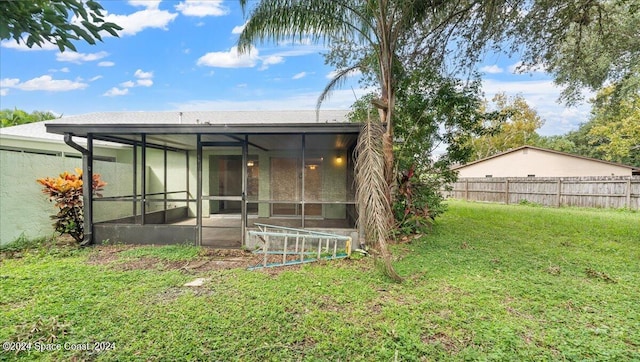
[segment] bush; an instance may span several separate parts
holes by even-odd
[[[436,217],[440,214],[445,211],[446,205],[442,203],[443,197],[439,190],[440,181],[432,182],[427,175],[420,175],[414,171],[413,165],[408,170],[402,173],[398,183],[398,189],[393,207],[394,215],[396,222],[396,234],[403,235],[422,233],[429,231]]]
[[[82,170],[76,169],[76,174],[72,174],[65,172],[54,178],[49,177],[38,179],[37,182],[44,186],[42,192],[49,196],[49,201],[54,202],[59,211],[50,217],[56,221],[53,225],[55,229],[60,235],[67,234],[71,236],[76,242],[81,243],[84,238],[83,190]],[[101,180],[99,174],[93,174],[92,190],[95,196],[100,197],[99,191],[102,191],[106,183]]]

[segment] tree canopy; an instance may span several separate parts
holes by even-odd
[[[90,44],[95,44],[96,40],[101,41],[103,31],[117,37],[121,27],[113,23],[104,21],[103,8],[97,1],[91,0],[84,1],[80,0],[40,0],[18,1],[0,0],[0,40],[13,39],[19,43],[24,43],[27,47],[42,46],[47,43],[55,44],[62,53],[66,48],[75,51],[76,47],[73,42],[77,40],[82,40]]]
[[[616,99],[615,86],[612,85],[601,90],[593,101],[592,117],[590,121],[593,125],[587,133],[591,143],[597,151],[602,152],[605,160],[632,164],[640,167],[640,92],[620,99]]]
[[[486,102],[482,105],[482,109],[490,108],[501,116],[490,119],[484,127],[492,131],[471,139],[470,144],[473,150],[469,161],[482,159],[501,152],[528,144],[533,145],[538,142],[539,136],[536,131],[542,126],[544,122],[534,109],[529,106],[521,95],[509,97],[504,93],[500,93],[495,95],[491,102]]]
[[[13,126],[30,123],[37,122],[54,119],[59,117],[50,112],[36,111],[29,113],[23,110],[17,109],[2,109],[0,112],[0,128]]]
[[[596,89],[608,81],[617,80],[627,88],[632,87],[640,61],[637,1],[623,0],[575,0],[568,2],[541,0],[463,0],[455,1],[433,0],[262,0],[252,3],[248,20],[239,38],[239,50],[250,51],[254,43],[309,39],[330,45],[332,50],[327,60],[337,68],[336,76],[325,88],[318,100],[318,107],[333,88],[355,70],[361,70],[366,80],[378,90],[366,99],[379,115],[371,118],[371,108],[365,107],[368,120],[375,118],[386,127],[380,145],[384,156],[383,173],[386,184],[386,197],[392,201],[396,179],[394,156],[399,148],[394,145],[394,132],[426,131],[425,137],[433,136],[438,123],[430,121],[420,124],[428,113],[421,105],[442,101],[429,105],[456,112],[456,97],[431,97],[427,94],[439,88],[433,84],[423,84],[413,76],[427,70],[439,76],[451,73],[472,75],[474,66],[488,47],[524,56],[522,68],[541,66],[554,75],[556,82],[567,87],[562,98],[568,102],[576,101],[583,86]],[[521,134],[519,127],[533,125],[533,131],[541,120],[533,116],[533,123],[510,122],[505,127],[514,129],[516,134]],[[463,135],[447,130],[445,139],[455,147],[461,143],[454,137]],[[460,92],[464,84],[457,84],[450,90]],[[245,11],[249,0],[238,0]],[[408,113],[399,115],[400,103]],[[395,124],[401,124],[401,130],[396,129]]]
[[[536,0],[529,2],[518,2],[521,14],[510,31],[514,40],[511,50],[524,54],[524,68],[535,66],[542,66],[554,76],[555,82],[565,87],[561,98],[568,103],[575,103],[581,99],[581,89],[586,88],[596,92],[605,84],[616,84],[615,93],[632,93],[640,89],[640,2],[636,0],[584,0],[562,1]]]

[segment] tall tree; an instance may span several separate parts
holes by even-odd
[[[625,163],[636,166],[640,166],[640,93],[630,94],[621,99],[617,97],[615,85],[611,85],[601,90],[593,101],[592,116],[590,121],[592,125],[588,132],[589,143],[596,148],[596,151],[602,152],[604,159],[611,161]]]
[[[538,142],[539,136],[536,131],[542,126],[544,122],[539,116],[536,111],[529,106],[524,98],[520,95],[509,97],[504,93],[499,93],[494,96],[491,103],[487,102],[481,108],[488,108],[500,114],[502,116],[493,119],[485,126],[493,131],[470,140],[473,151],[470,161],[481,159],[502,152],[528,144],[532,145]]]
[[[513,42],[513,50],[524,54],[524,68],[541,65],[554,76],[556,83],[566,87],[561,98],[570,104],[581,100],[581,90],[585,87],[595,92],[606,84],[616,84],[615,93],[632,93],[640,89],[640,2],[636,0],[581,0],[561,1],[535,0],[518,4],[522,15],[514,24],[511,34],[518,40]]]
[[[402,0],[261,0],[251,10],[250,17],[239,39],[239,51],[249,51],[255,41],[279,41],[285,39],[306,37],[332,45],[344,42],[362,47],[364,52],[353,58],[353,62],[345,62],[345,68],[338,69],[337,76],[329,84],[320,98],[320,103],[329,91],[354,69],[358,68],[368,72],[375,80],[379,93],[372,101],[379,114],[379,120],[386,126],[383,137],[384,171],[387,198],[392,197],[390,188],[394,181],[393,165],[394,111],[397,88],[397,76],[402,73],[406,63],[400,60],[399,54],[427,54],[427,59],[435,58],[435,53],[441,54],[440,60],[444,59],[450,34],[460,26],[471,41],[467,44],[481,47],[495,34],[501,33],[490,29],[484,25],[503,24],[496,19],[503,19],[505,10],[514,15],[512,8],[496,6],[505,0],[482,1],[478,0],[462,0],[454,4],[448,1]],[[240,0],[241,4],[246,11],[247,0]],[[497,20],[492,22],[482,20],[490,18]],[[414,35],[420,29],[420,37]]]
[[[123,29],[116,24],[104,21],[103,8],[97,1],[91,0],[86,1],[80,0],[38,0],[22,1],[0,0],[0,40],[13,39],[19,43],[23,43],[30,48],[34,46],[42,46],[47,43],[55,44],[62,53],[66,48],[75,51],[74,41],[82,40],[90,44],[95,44],[96,40],[101,41],[103,31],[117,37],[117,31]]]

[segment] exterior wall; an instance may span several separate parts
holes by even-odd
[[[632,172],[630,168],[553,153],[535,149],[527,148],[493,158],[467,166],[462,167],[458,169],[460,178],[475,177],[485,177],[489,174],[493,177],[526,177],[530,175],[537,177],[570,177],[593,176],[631,176]]]
[[[82,160],[78,158],[73,158],[7,151],[0,151],[0,244],[7,244],[19,237],[22,233],[29,238],[33,238],[51,235],[54,233],[50,216],[54,214],[56,210],[54,206],[41,191],[42,187],[35,179],[46,177],[53,177],[65,171],[73,172],[75,168],[82,168]],[[104,193],[118,192],[117,185],[124,176],[124,165],[111,162],[105,162],[97,161],[96,166],[101,169],[102,179],[108,183]],[[116,213],[116,209],[104,210],[109,213]]]

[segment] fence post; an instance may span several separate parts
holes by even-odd
[[[468,201],[468,182],[469,184],[468,180],[465,180],[465,190],[464,188],[465,194],[465,201]]]
[[[626,190],[626,207],[630,209],[631,209],[631,186],[632,186],[631,182],[631,178],[630,177],[627,181]]]
[[[505,184],[505,204],[509,205],[509,179],[506,179]]]
[[[556,206],[559,207],[561,206],[561,196],[562,184],[562,180],[559,178],[557,181],[557,195]]]

